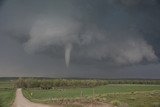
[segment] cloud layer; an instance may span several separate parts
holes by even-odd
[[[59,0],[46,0],[44,3],[44,0],[11,0],[13,1],[8,0],[3,3],[1,10],[1,18],[0,22],[1,24],[1,32],[4,35],[8,35],[17,39],[20,40],[26,52],[31,53],[49,53],[61,58],[65,58],[68,67],[70,56],[71,53],[71,60],[76,63],[77,61],[81,64],[87,62],[88,64],[96,62],[96,63],[103,62],[104,65],[110,65],[114,66],[125,65],[137,64],[154,62],[158,60],[157,51],[154,46],[154,43],[148,39],[150,35],[154,37],[159,34],[159,32],[155,33],[153,30],[157,29],[160,25],[157,21],[160,16],[160,14],[156,12],[159,8],[158,0],[145,0],[103,0],[100,2],[97,0],[76,1],[74,0],[63,1]],[[155,15],[156,17],[151,16]],[[155,9],[152,7],[156,7]]]

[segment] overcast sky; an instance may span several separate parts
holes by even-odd
[[[93,78],[145,78],[160,79],[160,65],[159,61],[160,55],[160,0],[0,0],[0,77],[13,76],[25,76],[57,77],[70,77]]]

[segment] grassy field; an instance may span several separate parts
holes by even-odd
[[[73,102],[74,101],[81,100],[89,102],[94,101],[98,101],[107,102],[115,104],[126,103],[130,106],[128,107],[141,107],[140,103],[141,104],[150,105],[154,104],[159,103],[160,99],[160,85],[128,85],[122,84],[124,85],[113,84],[115,85],[98,86],[100,87],[90,88],[75,88],[57,89],[47,90],[31,89],[23,90],[23,92],[25,96],[26,97],[32,101],[36,102],[51,103],[55,102],[56,101],[65,101],[65,100]],[[150,107],[148,106],[142,106],[145,107]]]
[[[123,105],[128,105],[130,107],[160,107],[160,90],[158,91],[142,91],[131,93],[120,93],[112,94],[114,93],[106,94],[101,96],[97,96],[97,99],[101,100],[105,102],[109,102],[115,105],[122,105],[120,106],[125,107],[127,106],[121,106]]]
[[[0,90],[0,107],[10,107],[12,105],[15,95],[15,91],[13,90]]]
[[[13,89],[14,87],[12,82],[8,81],[0,81],[0,107],[10,107],[12,104],[15,97],[15,90]]]
[[[4,89],[8,88],[9,89],[14,87],[12,83],[8,81],[0,81],[0,89],[2,89],[6,88]]]
[[[69,87],[56,87],[53,89],[45,90],[47,89],[37,88],[31,88],[23,89],[23,93],[25,97],[34,102],[49,103],[58,103],[66,105],[64,106],[66,107],[83,107],[81,106],[70,105],[68,106],[67,103],[72,104],[73,102],[84,103],[98,103],[96,102],[110,103],[114,105],[117,105],[117,107],[160,107],[160,85],[156,85],[130,84],[109,84],[107,85],[99,86],[91,88],[84,88],[76,87],[72,88],[71,86]],[[0,107],[10,107],[14,100],[15,96],[15,90],[14,85],[12,81],[0,81]]]

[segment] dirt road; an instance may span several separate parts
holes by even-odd
[[[16,94],[15,102],[14,102],[12,107],[61,107],[59,106],[54,105],[56,106],[52,106],[41,104],[31,102],[23,96],[22,91],[21,89],[17,89]]]

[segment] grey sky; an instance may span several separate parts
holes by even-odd
[[[62,77],[80,77],[117,78],[160,78],[160,66],[159,62],[160,50],[159,46],[160,44],[160,4],[159,0],[81,0],[10,0],[1,0],[0,5],[0,76],[39,76]],[[68,71],[66,67],[66,66],[68,66]]]

